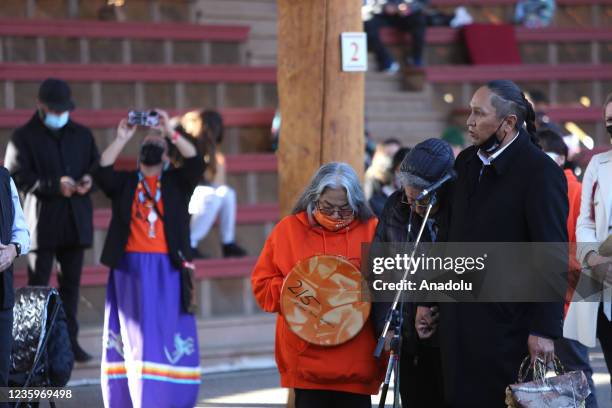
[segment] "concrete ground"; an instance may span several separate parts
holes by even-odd
[[[287,390],[279,387],[279,376],[273,365],[273,360],[269,359],[267,364],[258,363],[255,368],[227,371],[215,372],[211,370],[203,375],[202,384],[199,400],[197,407],[214,408],[277,408],[284,407],[287,399]],[[80,408],[85,407],[92,408],[103,407],[101,400],[101,392],[98,378],[74,381],[69,387],[73,390],[74,398],[70,401],[57,403],[58,408]],[[599,408],[612,408],[612,398],[610,384],[610,376],[607,371],[601,350],[596,348],[591,354],[591,360],[594,371],[594,378],[598,400]],[[378,395],[372,398],[374,406],[378,406]],[[392,407],[390,395],[387,399],[387,407]]]

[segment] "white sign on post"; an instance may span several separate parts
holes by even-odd
[[[341,34],[342,67],[342,71],[347,72],[363,72],[367,71],[367,46],[366,33],[362,32],[346,32]]]

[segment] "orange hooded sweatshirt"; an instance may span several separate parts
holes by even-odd
[[[359,268],[361,255],[361,244],[372,240],[378,220],[373,218],[366,222],[355,221],[347,227],[337,232],[328,231],[319,226],[311,226],[306,213],[302,213],[285,217],[277,224],[268,238],[252,274],[252,287],[256,300],[264,311],[277,313],[275,349],[276,362],[280,373],[282,386],[289,388],[334,390],[362,394],[377,394],[385,372],[386,361],[374,359],[373,355],[376,343],[373,327],[369,318],[358,335],[349,341],[338,346],[324,347],[307,343],[292,332],[284,318],[280,313],[280,294],[285,276],[290,272],[297,262],[315,255],[339,255],[345,257]]]

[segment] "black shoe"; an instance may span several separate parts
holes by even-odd
[[[80,363],[84,363],[90,361],[93,357],[80,347],[80,345],[76,344],[73,347],[73,352],[75,361]]]
[[[228,244],[223,244],[222,247],[223,256],[224,258],[231,257],[243,257],[247,255],[247,252],[241,247],[236,244],[236,243],[233,242]]]
[[[201,253],[198,248],[191,248],[192,256],[195,259],[206,259],[210,257],[205,254]]]

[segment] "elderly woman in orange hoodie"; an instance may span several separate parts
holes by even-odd
[[[378,361],[372,356],[377,341],[369,318],[355,336],[339,345],[324,346],[305,341],[293,332],[281,309],[282,296],[281,291],[286,277],[299,262],[317,255],[333,255],[349,261],[359,270],[360,266],[361,244],[372,240],[378,222],[367,205],[357,176],[352,168],[344,163],[330,163],[322,166],[315,175],[295,206],[291,215],[284,218],[277,224],[268,238],[252,274],[252,286],[256,300],[265,311],[277,314],[275,355],[282,386],[295,389],[295,408],[317,407],[371,407],[371,395],[377,393],[384,374],[384,362]]]

